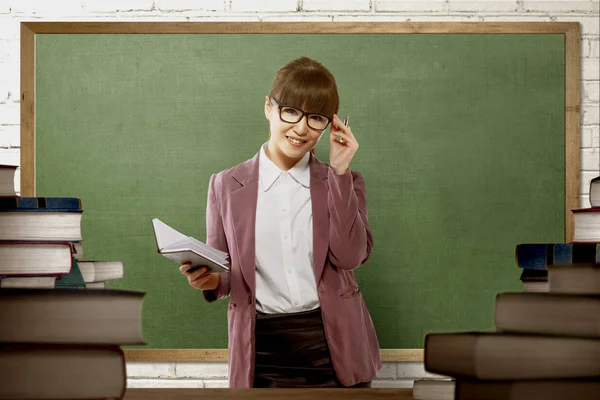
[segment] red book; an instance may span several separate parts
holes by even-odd
[[[73,263],[72,244],[68,242],[34,242],[2,241],[0,244],[0,276],[57,276],[70,273]]]

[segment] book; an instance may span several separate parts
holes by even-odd
[[[207,272],[223,272],[229,270],[228,254],[205,244],[199,240],[185,235],[172,228],[155,217],[152,221],[158,253],[180,264],[191,263],[191,269],[197,269],[202,266],[207,267]]]
[[[18,166],[14,165],[0,164],[0,196],[14,196],[17,194],[15,190],[15,174]]]
[[[547,281],[523,281],[522,283],[523,291],[526,292],[549,292],[550,290],[549,282]]]
[[[52,290],[44,289],[6,289],[0,290],[0,342],[40,343],[102,345],[135,345],[144,344],[141,329],[141,316],[143,292],[116,290],[77,290],[56,288]]]
[[[5,399],[89,399],[122,398],[126,387],[126,369],[123,352],[118,345],[104,346],[47,345],[31,344],[0,344],[0,398]]]
[[[600,392],[600,379],[544,380],[487,381],[463,379],[458,379],[456,383],[456,400],[598,400]]]
[[[600,295],[586,295],[551,293],[501,293],[496,296],[494,317],[496,329],[504,332],[557,335],[580,337],[594,337],[600,339]]]
[[[459,333],[428,333],[425,338],[425,369],[429,372],[454,377],[487,380],[562,379],[596,377],[600,376],[600,340],[596,339],[553,336],[515,334],[492,332],[461,332]]]
[[[0,275],[5,276],[57,276],[70,273],[73,264],[72,249],[70,242],[6,242],[4,241],[0,243]]]
[[[71,271],[67,274],[61,275],[55,282],[54,288],[75,289],[86,289],[86,285],[78,264],[78,261],[73,257]]]
[[[548,269],[522,269],[520,277],[521,282],[543,282],[548,280]]]
[[[72,243],[72,247],[73,257],[79,260],[79,259],[83,259],[83,244],[80,242],[70,242]]]
[[[122,261],[102,261],[78,260],[78,265],[86,285],[90,283],[102,282],[110,280],[122,279],[124,275],[124,267]]]
[[[593,178],[590,183],[589,196],[589,201],[592,207],[600,207],[600,176]]]
[[[522,283],[524,291],[529,292],[549,292],[548,272],[547,270],[527,269],[523,269],[521,273],[520,279]]]
[[[600,207],[591,207],[572,210],[573,216],[574,229],[573,242],[600,242]]]
[[[515,252],[516,267],[524,269],[531,269],[546,270],[549,265],[558,265],[578,263],[591,263],[600,262],[597,243],[533,243],[531,244],[517,244]]]
[[[106,282],[88,282],[90,283],[86,283],[86,289],[106,289]]]
[[[549,266],[548,272],[549,278],[549,288],[550,292],[561,293],[588,294],[593,294],[600,295],[600,264],[594,263],[586,264],[562,265]]]
[[[414,381],[412,395],[414,400],[454,400],[455,396],[455,380],[451,379],[418,379]]]
[[[81,241],[82,237],[81,230],[81,219],[82,215],[81,200],[77,198],[43,197],[0,197],[0,240],[43,241]]]
[[[0,277],[0,288],[54,288],[56,277]]]

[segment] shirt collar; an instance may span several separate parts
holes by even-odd
[[[265,150],[267,148],[268,142],[261,146],[259,161],[259,177],[265,191],[269,190],[283,172],[284,172],[267,157]],[[288,172],[292,178],[305,187],[310,188],[310,171],[309,166],[310,152],[307,152]]]

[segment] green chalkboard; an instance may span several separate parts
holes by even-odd
[[[124,260],[125,278],[109,284],[111,288],[147,291],[143,311],[143,333],[150,349],[223,349],[227,347],[226,300],[208,305],[178,272],[177,265],[157,254],[150,219],[156,217],[188,235],[204,240],[207,187],[210,175],[254,156],[269,133],[262,107],[276,69],[292,59],[304,55],[320,60],[336,75],[341,99],[340,115],[350,114],[351,127],[361,145],[351,166],[365,176],[369,214],[375,245],[370,261],[356,272],[383,349],[422,349],[424,334],[433,331],[492,329],[495,293],[521,289],[513,254],[517,243],[565,241],[565,142],[565,35],[560,33],[374,34],[315,33],[91,34],[35,34],[35,179],[37,196],[80,196],[84,210],[82,226],[85,259]],[[318,144],[317,157],[328,161],[328,144],[325,140]]]

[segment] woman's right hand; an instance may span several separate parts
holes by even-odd
[[[219,283],[219,273],[206,273],[207,269],[206,267],[202,267],[192,272],[186,272],[190,269],[191,265],[189,262],[180,266],[179,269],[182,274],[186,275],[187,278],[191,287],[200,290],[213,290],[217,288]]]

